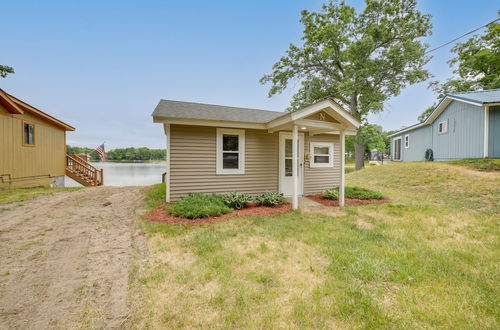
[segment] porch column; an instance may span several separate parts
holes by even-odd
[[[345,201],[345,133],[342,129],[340,132],[340,172],[339,193],[339,205],[340,207],[344,207]]]
[[[170,124],[164,124],[164,130],[166,137],[166,175],[165,179],[166,189],[166,203],[170,202],[170,171],[170,162],[171,158],[170,151],[170,140],[171,136],[170,129]]]
[[[294,124],[293,126],[292,141],[292,168],[293,186],[292,203],[292,207],[294,210],[298,208],[298,126]]]

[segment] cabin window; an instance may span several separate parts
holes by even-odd
[[[245,142],[245,130],[225,129],[217,129],[217,145],[216,174],[244,174],[244,168],[245,162],[244,158]]]
[[[448,129],[447,125],[447,121],[441,121],[440,123],[439,121],[438,128],[438,132],[441,133],[447,133]]]
[[[410,139],[409,135],[405,135],[404,142],[404,144],[405,148],[409,148],[410,144]]]
[[[315,142],[310,142],[310,152],[311,156],[310,167],[333,167],[333,143]]]
[[[34,146],[35,144],[35,125],[27,122],[23,122],[23,145],[28,146]]]

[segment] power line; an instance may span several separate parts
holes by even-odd
[[[499,20],[500,20],[500,18],[498,18],[476,29],[466,33],[444,44],[425,52],[424,55],[434,51],[452,43],[460,39],[485,27],[494,23]]]

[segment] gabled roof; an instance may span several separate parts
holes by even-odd
[[[42,119],[46,121],[67,131],[74,131],[75,128],[63,122],[56,118],[51,116],[40,110],[30,105],[11,95],[0,89],[0,104],[9,112],[13,114],[22,114],[26,112],[34,116]]]
[[[1,105],[9,112],[13,114],[22,114],[23,112],[12,100],[10,96],[4,91],[0,89],[0,105]]]
[[[408,131],[424,126],[432,124],[437,117],[441,114],[452,101],[456,101],[469,103],[477,106],[481,106],[495,103],[500,103],[500,89],[493,89],[491,90],[475,91],[455,93],[446,94],[440,101],[431,113],[423,122],[407,127],[396,132],[388,136],[390,137],[395,136]]]
[[[266,129],[272,131],[286,128],[290,125],[295,124],[320,128],[324,131],[347,130],[353,131],[359,127],[360,122],[334,101],[330,99],[325,99],[293,112],[282,112],[225,106],[166,100],[161,100],[152,114],[154,122],[193,124],[212,126],[216,123],[219,125],[238,125],[249,128]],[[319,123],[314,120],[308,120],[306,117],[323,110],[338,122],[336,123]]]
[[[211,120],[244,122],[259,123],[265,123],[282,116],[286,114],[283,112],[227,106],[207,104],[169,100],[160,100],[152,115],[153,117],[176,118],[188,119]]]

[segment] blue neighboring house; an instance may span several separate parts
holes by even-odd
[[[408,127],[390,135],[391,141],[391,156],[394,161],[421,161],[425,160],[426,149],[432,149],[434,160],[441,161],[469,158],[500,158],[500,89],[447,94],[439,103],[430,115],[421,123]]]

